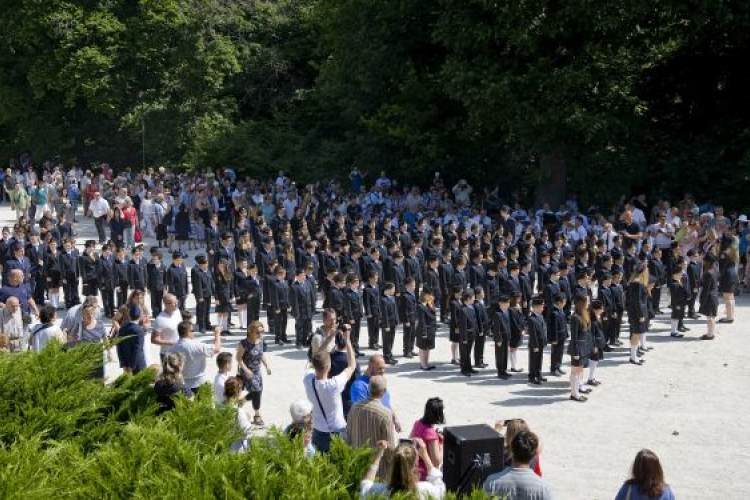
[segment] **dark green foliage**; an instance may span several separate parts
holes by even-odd
[[[67,499],[207,499],[346,499],[355,498],[361,480],[371,461],[372,450],[352,449],[339,439],[334,442],[329,456],[316,455],[312,460],[304,455],[300,437],[293,441],[274,429],[267,437],[253,439],[251,452],[231,453],[230,446],[237,437],[234,409],[214,405],[211,388],[204,385],[192,402],[180,397],[174,410],[156,417],[152,389],[153,371],[146,371],[134,377],[125,376],[107,386],[89,376],[102,360],[102,345],[86,345],[64,352],[59,344],[53,342],[43,352],[18,355],[0,355],[0,498],[33,499],[53,497]],[[394,498],[410,498],[407,494]]]

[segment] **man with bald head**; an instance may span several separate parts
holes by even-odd
[[[369,380],[368,388],[369,396],[364,400],[360,401],[353,406],[350,412],[347,424],[347,442],[354,447],[362,447],[366,446],[374,448],[379,441],[385,441],[389,443],[389,448],[395,448],[396,442],[396,430],[390,409],[383,404],[383,399],[387,392],[387,383],[385,377],[381,375],[372,375]],[[378,475],[382,477],[387,477],[387,473],[390,467],[390,460],[391,456],[388,454],[380,461]]]
[[[379,354],[370,356],[367,367],[363,375],[359,376],[352,385],[351,390],[351,404],[354,405],[359,402],[366,400],[371,396],[370,389],[370,381],[372,377],[384,377],[386,365],[385,357]],[[382,400],[382,404],[391,411],[393,423],[397,432],[401,432],[401,425],[392,407],[390,395],[386,390],[380,399]]]
[[[38,315],[38,310],[35,302],[32,297],[32,292],[30,288],[24,281],[25,278],[24,273],[21,269],[12,269],[8,274],[7,282],[0,289],[0,303],[5,303],[10,297],[14,297],[18,300],[23,318],[26,325],[30,324],[31,320],[30,315],[32,311]]]
[[[20,304],[18,298],[11,296],[6,299],[2,308],[0,308],[0,336],[11,352],[21,352],[23,349],[25,333],[26,329],[22,319]]]

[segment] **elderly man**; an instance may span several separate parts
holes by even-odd
[[[104,243],[106,239],[106,235],[104,226],[109,217],[110,207],[108,202],[102,197],[100,192],[96,191],[94,194],[94,199],[89,202],[88,210],[88,214],[94,218],[99,240],[99,243]]]
[[[4,307],[0,308],[0,336],[3,340],[3,344],[7,343],[10,352],[23,352],[24,338],[26,329],[22,317],[19,301],[16,297],[9,297],[5,302]]]
[[[369,397],[359,402],[353,406],[349,415],[347,426],[347,442],[354,447],[361,447],[368,446],[374,448],[379,441],[385,441],[389,443],[389,448],[394,448],[396,444],[396,430],[393,423],[391,411],[381,401],[386,393],[387,385],[384,376],[372,376],[369,381]],[[378,476],[386,478],[390,465],[390,455],[386,455],[379,465]]]

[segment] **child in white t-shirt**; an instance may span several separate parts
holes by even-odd
[[[214,380],[214,393],[217,403],[223,404],[226,400],[225,393],[225,384],[232,366],[232,354],[227,352],[221,352],[217,357],[217,361],[218,373]]]

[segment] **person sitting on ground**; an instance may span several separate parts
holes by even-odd
[[[245,400],[242,396],[243,381],[238,377],[230,377],[225,381],[224,393],[226,405],[236,408],[236,427],[241,435],[239,439],[232,443],[231,450],[235,452],[247,451],[250,447],[250,440],[253,430],[253,426],[247,413],[243,407]]]
[[[421,500],[440,500],[444,498],[446,493],[446,487],[442,480],[442,474],[440,470],[434,467],[423,441],[416,437],[412,443],[403,443],[399,445],[393,454],[391,473],[388,483],[376,483],[375,478],[382,458],[388,446],[386,441],[378,441],[378,450],[370,467],[360,485],[360,497],[364,499],[373,496],[388,497],[393,494],[405,492],[415,495]],[[426,481],[419,481],[418,458],[423,460],[429,471]]]
[[[159,406],[158,415],[174,408],[175,404],[174,398],[179,394],[183,394],[187,399],[192,399],[193,394],[189,387],[184,382],[182,373],[184,364],[184,357],[179,353],[169,353],[164,356],[162,364],[162,371],[155,381],[154,390],[156,394],[156,399]]]
[[[643,449],[637,453],[632,468],[632,477],[623,484],[614,500],[674,500],[675,496],[669,485],[665,483],[663,470],[659,460],[655,453],[647,449]]]
[[[530,467],[530,463],[536,455],[539,442],[538,438],[532,431],[520,431],[514,437],[511,443],[511,449],[513,457],[513,463],[512,467],[491,475],[486,480],[484,484],[484,491],[494,496],[508,500],[552,500],[552,493],[550,485],[543,479],[537,476]]]

